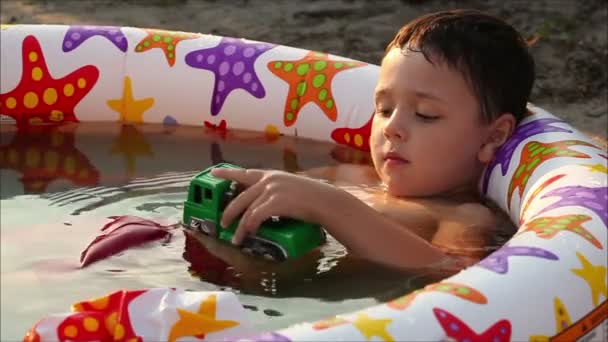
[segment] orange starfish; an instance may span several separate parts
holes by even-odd
[[[151,30],[149,29],[145,31],[148,33],[136,46],[134,51],[138,52],[143,52],[155,48],[160,48],[163,52],[169,65],[173,66],[175,62],[175,57],[177,44],[183,40],[198,38],[202,36],[201,34],[197,34],[181,32],[176,32],[161,30]]]
[[[571,146],[582,145],[597,148],[596,146],[580,140],[565,140],[545,144],[537,141],[533,141],[526,144],[522,150],[520,162],[511,180],[508,192],[508,199],[507,203],[510,208],[512,196],[516,188],[519,188],[518,194],[521,197],[530,177],[537,168],[544,162],[553,158],[562,157],[585,158],[590,158],[589,155],[570,149]]]
[[[341,61],[329,60],[327,53],[323,53],[311,51],[300,60],[292,61],[270,61],[267,66],[271,72],[288,83],[289,83],[289,91],[286,102],[284,112],[284,123],[286,127],[295,124],[299,112],[306,103],[313,102],[317,104],[331,121],[336,121],[338,112],[332,92],[331,87],[332,80],[337,73],[346,70],[357,67],[363,66],[367,63],[352,61]]]

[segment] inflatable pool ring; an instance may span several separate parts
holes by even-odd
[[[15,120],[19,127],[37,123],[108,121],[208,126],[223,129],[244,129],[260,131],[270,135],[284,134],[329,141],[367,151],[373,108],[373,92],[378,74],[378,66],[318,52],[261,42],[202,34],[121,27],[30,25],[3,25],[1,29],[1,79],[0,112]],[[279,341],[378,340],[386,341],[455,339],[461,341],[575,339],[605,340],[608,336],[607,267],[607,224],[608,218],[607,153],[568,124],[540,108],[530,105],[531,116],[526,117],[486,170],[480,184],[481,190],[502,207],[519,227],[518,232],[502,247],[475,265],[451,277],[386,303],[334,317],[319,317],[320,321],[300,324],[246,339]],[[133,336],[169,337],[139,331],[135,326]]]

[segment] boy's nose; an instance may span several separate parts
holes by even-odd
[[[396,115],[398,113],[394,113],[391,117],[386,123],[383,131],[384,135],[387,139],[391,139],[406,140],[407,138],[407,132],[406,125],[403,121],[403,119]]]

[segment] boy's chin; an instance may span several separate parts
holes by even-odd
[[[396,197],[407,197],[416,196],[414,195],[413,195],[411,189],[409,189],[401,184],[391,184],[391,182],[385,182],[384,185],[385,191],[390,195]]]

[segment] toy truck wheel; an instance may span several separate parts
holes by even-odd
[[[287,255],[283,248],[271,241],[266,240],[258,237],[249,237],[244,240],[241,249],[243,253],[248,254],[259,256],[262,256],[264,259],[276,261],[283,261],[287,259]]]

